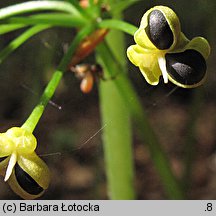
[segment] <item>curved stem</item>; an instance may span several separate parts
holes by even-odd
[[[78,10],[71,4],[66,2],[54,1],[28,1],[30,2],[26,2],[10,6],[0,9],[0,19],[4,19],[18,14],[21,14],[29,12],[33,12],[37,11],[48,10],[63,11],[67,13],[75,14],[80,17],[82,17],[82,16]]]
[[[77,47],[84,38],[91,32],[92,32],[93,28],[92,26],[87,26],[84,28],[78,33],[73,41],[70,46],[67,52],[62,59],[57,69],[54,73],[51,79],[45,89],[42,95],[38,104],[34,109],[28,118],[22,126],[22,127],[31,132],[33,132],[33,131],[41,117],[47,104],[53,95],[63,75],[66,70],[72,56],[76,50]]]

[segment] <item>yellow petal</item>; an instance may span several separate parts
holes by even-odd
[[[193,49],[197,51],[206,59],[207,59],[210,54],[210,46],[208,42],[205,38],[201,37],[196,37],[194,38],[189,42],[185,48],[185,50],[188,49]]]
[[[41,193],[40,193],[36,195],[30,194],[23,189],[19,184],[16,178],[14,170],[13,171],[10,178],[9,177],[8,183],[11,188],[15,194],[16,193],[19,196],[24,199],[30,200],[35,199],[41,196],[44,192],[43,190]]]
[[[136,66],[138,66],[144,77],[149,84],[153,85],[157,85],[159,81],[159,77],[161,76],[161,72],[157,60],[158,62],[157,54],[155,54],[144,49],[141,46],[137,45],[133,45],[129,47],[127,51],[127,55],[130,61]]]
[[[35,152],[34,153],[26,155],[21,156],[19,155],[17,159],[17,163],[8,181],[9,184],[13,191],[17,194],[24,199],[34,199],[41,196],[44,192],[44,190],[48,187],[50,180],[50,173],[49,169],[45,163],[37,156]]]
[[[181,32],[177,40],[175,47],[174,47],[168,51],[171,52],[176,52],[180,51],[179,52],[183,50],[190,41],[184,34],[184,33]]]
[[[4,134],[6,133],[2,133],[1,135],[0,133],[0,157],[4,157],[9,155],[13,152],[15,148],[15,144]]]
[[[146,33],[144,28],[140,28],[135,32],[134,37],[134,39],[137,44],[143,48],[148,49],[154,51],[152,50],[157,50],[157,49],[154,45],[149,39]]]
[[[34,151],[32,154],[24,155],[20,155],[17,160],[20,167],[34,179],[42,188],[47,189],[50,181],[50,172],[48,167],[44,161],[39,157],[37,155]]]
[[[16,150],[18,154],[29,154],[33,152],[35,150],[37,143],[36,139],[33,134],[26,130],[22,128],[18,127],[12,127],[14,128],[10,128],[6,133],[7,136],[14,142],[16,146]]]
[[[127,50],[127,56],[132,63],[136,66],[143,64],[147,67],[149,67],[152,63],[152,62],[156,56],[155,54],[146,49],[145,49],[138,45],[131,45]]]
[[[146,66],[142,64],[139,68],[147,82],[152,85],[157,85],[159,83],[159,79],[161,75],[161,72],[159,67],[156,61],[151,67],[144,67]]]

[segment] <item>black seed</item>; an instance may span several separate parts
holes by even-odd
[[[146,33],[151,41],[158,49],[163,50],[170,48],[173,43],[173,34],[166,19],[161,11],[157,10],[153,10],[149,15],[148,20],[148,25],[146,29]]]
[[[200,82],[204,77],[206,73],[206,62],[202,55],[198,52],[194,50],[190,49],[180,53],[175,53],[167,54],[165,55],[166,61],[166,66],[168,74],[175,80],[180,83],[186,85],[193,85]]]
[[[8,156],[4,157],[2,157],[0,158],[0,162],[4,161]]]
[[[37,195],[41,193],[43,190],[44,189],[40,186],[38,184],[31,176],[27,173],[17,164],[15,166],[15,174],[17,181],[22,189],[26,191],[28,193],[33,195]]]

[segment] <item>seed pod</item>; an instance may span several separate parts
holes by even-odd
[[[197,86],[201,84],[204,80],[206,73],[206,68],[207,68],[205,59],[204,58],[198,51],[191,49],[189,49],[179,53],[168,53],[165,55],[166,61],[166,66],[169,77],[173,83],[174,82],[177,85],[186,88],[192,88]]]

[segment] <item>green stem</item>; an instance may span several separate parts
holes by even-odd
[[[80,42],[91,32],[92,32],[93,28],[92,26],[88,26],[84,28],[78,33],[73,41],[70,46],[67,52],[62,59],[57,69],[54,73],[50,81],[44,91],[37,106],[34,109],[28,118],[22,126],[22,127],[31,132],[34,130],[43,113],[46,106],[53,95],[63,75],[66,70],[71,58]]]
[[[82,16],[78,10],[71,4],[66,2],[56,1],[28,1],[30,2],[26,2],[10,6],[0,9],[0,19],[4,19],[15,15],[20,14],[26,13],[39,11],[46,10],[50,10],[63,11],[67,13],[75,14],[80,17],[82,17]]]
[[[81,18],[73,15],[74,14],[56,13],[43,14],[45,13],[42,14],[39,14],[26,17],[12,17],[5,20],[4,23],[16,24],[29,25],[42,24],[46,24],[54,26],[71,27],[80,27],[87,23],[83,19],[79,19]]]
[[[134,36],[134,34],[138,29],[138,28],[131,24],[120,20],[114,19],[105,19],[107,20],[102,20],[102,21],[98,23],[98,27],[100,28],[104,28],[120,30],[121,31],[131,35]]]
[[[102,121],[102,125],[104,125],[103,136],[103,143],[105,159],[108,190],[109,197],[112,199],[135,199],[134,182],[134,171],[132,143],[131,124],[129,111],[127,105],[126,107],[124,101],[114,83],[112,79],[111,81],[100,82],[100,86],[99,90],[100,96],[100,104]],[[111,31],[107,38],[113,48],[117,45],[119,49],[114,49],[115,53],[117,57],[116,61],[122,62],[123,66],[125,62],[124,45],[124,41],[122,32],[117,32]],[[108,69],[105,67],[103,59],[101,57],[101,53],[98,53],[98,60],[102,65],[104,69],[105,77]],[[114,70],[113,73],[117,74],[119,71]],[[116,79],[121,79],[119,75]]]
[[[140,0],[124,0],[120,1],[115,1],[114,4],[110,5],[111,7],[111,12],[115,14],[116,13],[122,12],[123,11],[128,8],[134,4],[138,3]]]
[[[2,63],[8,56],[10,54],[21,45],[27,40],[31,37],[40,32],[50,27],[51,26],[45,25],[37,25],[29,29],[15,39],[7,45],[4,49],[0,51],[0,63]]]
[[[0,35],[13,31],[17,30],[18,29],[22,28],[26,26],[25,24],[1,24],[0,27]]]
[[[113,82],[109,81],[105,81],[100,83],[100,106],[102,121],[102,125],[105,126],[103,132],[103,144],[105,160],[108,189],[109,197],[114,200],[119,199],[135,199],[134,182],[134,168],[133,164],[132,155],[131,133],[130,120],[128,110],[118,90]],[[103,60],[101,60],[102,66],[103,64]],[[120,77],[116,78],[120,80]]]
[[[120,79],[114,79],[113,81],[118,89],[125,102],[125,106],[127,106],[131,113],[133,118],[136,123],[140,136],[143,140],[146,145],[148,145],[151,155],[151,157],[160,176],[165,188],[167,194],[170,199],[183,199],[184,195],[181,186],[174,176],[170,167],[170,165],[166,155],[162,149],[154,132],[149,122],[146,114],[144,111],[142,106],[139,101],[138,97],[133,88],[127,77],[122,74]],[[106,69],[109,73],[112,78],[113,75],[113,71],[123,71],[121,67],[116,62],[110,49],[104,43],[97,47],[98,52],[104,64]]]

